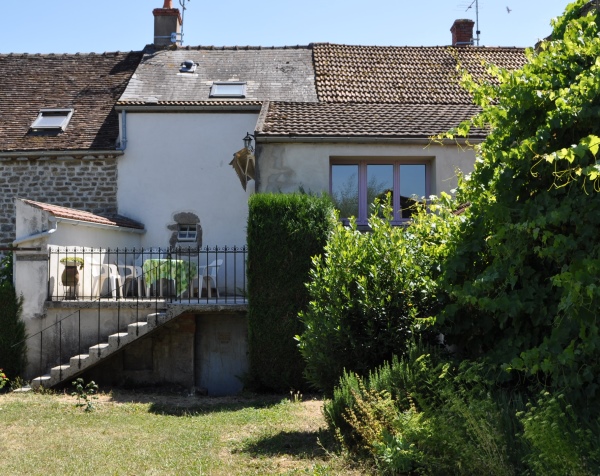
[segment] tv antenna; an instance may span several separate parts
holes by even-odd
[[[477,46],[479,46],[480,37],[479,22],[479,11],[478,0],[473,0],[470,5],[469,5],[465,11],[467,11],[473,7],[473,5],[475,5],[476,17],[476,38],[475,38]]]
[[[183,41],[184,35],[183,30],[184,22],[185,10],[187,9],[185,5],[187,5],[185,4],[191,0],[179,0],[179,3],[182,9],[181,20],[182,18],[181,25],[180,44],[183,45]]]

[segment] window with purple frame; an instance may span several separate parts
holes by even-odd
[[[394,212],[393,222],[400,223],[411,218],[412,208],[416,201],[428,196],[428,188],[427,163],[409,163],[405,161],[384,161],[363,160],[350,162],[336,161],[331,164],[330,187],[330,193],[342,219],[346,219],[352,216],[356,217],[358,225],[366,225],[371,211],[371,206],[377,198],[385,198],[389,193]]]

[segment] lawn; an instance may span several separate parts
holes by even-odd
[[[325,423],[321,412],[322,400],[307,397],[298,403],[282,396],[258,396],[214,398],[116,390],[108,394],[100,394],[91,413],[75,406],[76,398],[62,394],[0,394],[0,472],[4,475],[251,475],[285,474],[344,475],[367,474],[366,470],[351,466],[347,460],[331,452],[332,438],[324,429]]]

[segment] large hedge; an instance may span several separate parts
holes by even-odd
[[[249,200],[248,237],[248,266],[250,383],[262,389],[278,391],[301,390],[307,386],[303,377],[304,363],[300,355],[295,337],[304,330],[297,314],[308,304],[308,294],[305,284],[308,280],[312,257],[321,254],[333,224],[333,208],[329,197],[299,194],[256,194]]]
[[[21,319],[22,298],[17,297],[12,280],[12,254],[7,254],[0,262],[0,367],[7,376],[11,380],[22,375],[25,369],[26,361],[26,348],[24,340],[26,336],[24,323]]]

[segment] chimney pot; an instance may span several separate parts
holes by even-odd
[[[165,0],[164,2],[163,9],[171,9],[173,8],[172,4],[172,0]]]
[[[454,22],[450,30],[452,34],[452,46],[467,46],[473,44],[473,29],[475,22],[469,19],[458,19],[454,21]]]

